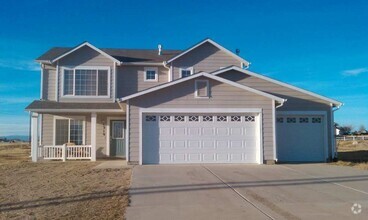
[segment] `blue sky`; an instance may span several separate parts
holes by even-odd
[[[156,48],[159,42],[166,49],[185,49],[203,39],[209,37],[231,50],[240,49],[242,57],[252,62],[251,70],[342,101],[346,104],[336,114],[336,121],[341,124],[353,124],[356,128],[363,124],[368,128],[368,30],[367,26],[368,16],[368,2],[359,0],[349,1],[325,1],[321,0],[311,1],[300,0],[288,1],[198,1],[194,0],[178,1],[110,1],[106,0],[70,1],[54,1],[48,0],[19,1],[15,0],[3,2],[0,7],[0,135],[21,134],[28,134],[28,115],[23,109],[33,100],[39,98],[40,86],[40,76],[39,65],[32,60],[53,46],[74,46],[86,40],[99,47],[138,48]]]

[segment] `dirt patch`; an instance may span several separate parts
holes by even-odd
[[[125,209],[129,202],[128,195],[128,188],[130,184],[131,169],[115,169],[95,170],[91,169],[96,166],[99,162],[80,161],[62,162],[57,161],[34,163],[30,162],[29,153],[29,146],[19,145],[6,146],[0,145],[0,219],[53,219],[57,218],[68,219],[124,219]]]
[[[361,140],[357,141],[338,141],[337,143],[338,157],[338,161],[334,163],[331,163],[334,165],[349,166],[361,169],[368,170],[368,140]]]

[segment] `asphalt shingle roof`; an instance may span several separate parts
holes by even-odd
[[[181,52],[181,50],[162,50],[162,54],[158,56],[158,50],[150,49],[120,49],[102,48],[99,49],[103,51],[122,62],[127,62],[125,63],[134,62],[162,62],[167,60],[175,56]],[[68,47],[54,47],[49,50],[35,60],[40,61],[48,61],[52,60],[73,49],[74,48]]]

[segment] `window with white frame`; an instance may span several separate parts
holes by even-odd
[[[186,77],[187,77],[193,74],[193,67],[189,67],[185,68],[180,68],[180,72],[181,78]]]
[[[144,68],[144,81],[152,81],[157,82],[158,80],[158,68],[152,67],[148,67]]]
[[[109,84],[110,76],[110,71],[109,67],[88,68],[82,67],[84,68],[76,68],[72,69],[66,68],[63,69],[63,96],[94,96],[109,97],[109,92],[110,82]]]
[[[207,80],[195,80],[195,97],[200,98],[208,98],[209,96],[209,81]]]
[[[56,118],[55,121],[55,145],[62,145],[68,143],[73,143],[76,145],[83,145],[84,143],[84,121],[80,119],[57,118]]]

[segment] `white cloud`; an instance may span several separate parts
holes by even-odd
[[[0,59],[0,67],[12,69],[18,70],[33,71],[40,71],[40,67],[39,64],[35,63],[34,61],[26,60],[6,59]]]
[[[368,72],[368,68],[366,67],[364,68],[359,68],[347,70],[345,70],[341,73],[346,76],[357,76],[361,74],[366,73]]]

